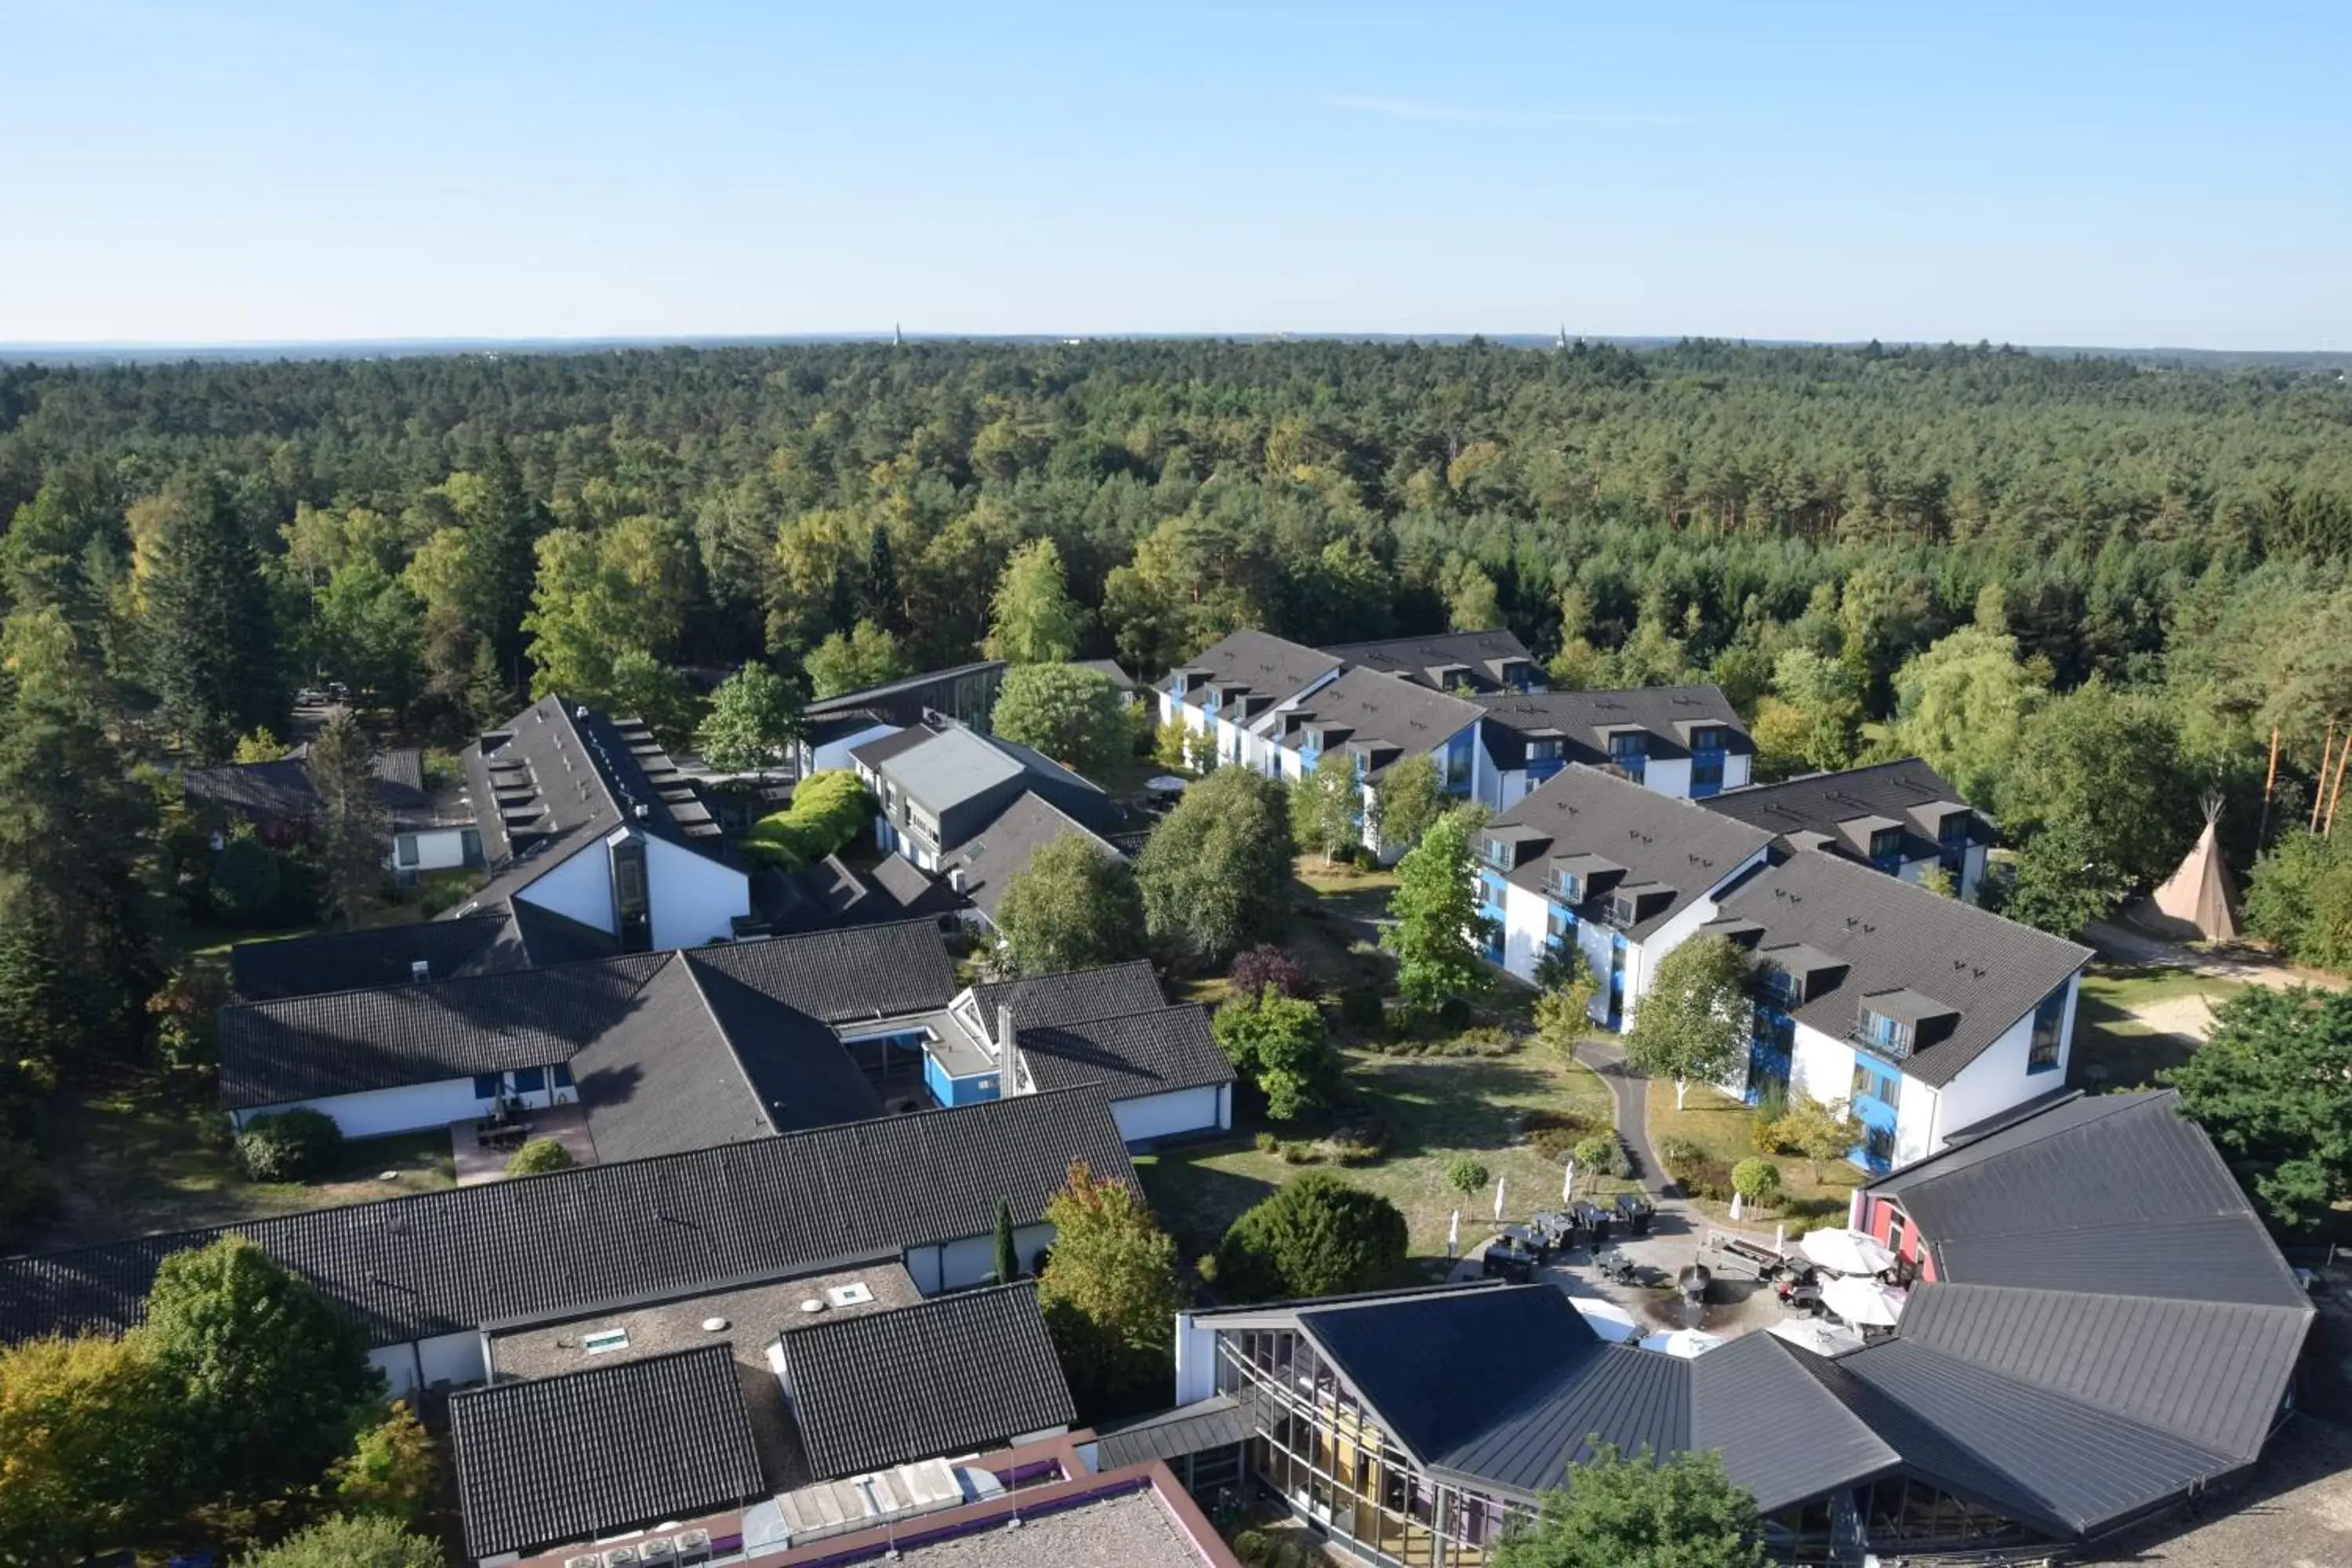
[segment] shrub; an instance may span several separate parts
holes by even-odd
[[[1534,1151],[1549,1162],[1560,1163],[1572,1156],[1577,1143],[1592,1131],[1591,1122],[1573,1112],[1538,1109],[1527,1111],[1521,1121],[1521,1132]]]
[[[1287,998],[1312,999],[1317,990],[1304,965],[1287,952],[1270,944],[1260,944],[1239,954],[1230,966],[1227,978],[1231,994],[1255,997],[1270,986]]]
[[[760,820],[740,846],[750,857],[791,870],[802,868],[840,850],[854,838],[874,811],[871,798],[853,773],[828,771],[816,773],[799,784],[787,808]]]
[[[1580,1170],[1605,1175],[1617,1175],[1622,1173],[1623,1164],[1622,1145],[1613,1131],[1594,1133],[1579,1142],[1574,1147],[1574,1156]]]
[[[1662,1161],[1670,1166],[1691,1162],[1703,1157],[1705,1152],[1696,1145],[1685,1139],[1670,1136],[1659,1140],[1656,1150]]]
[[[1262,1531],[1254,1529],[1242,1531],[1233,1539],[1234,1554],[1251,1568],[1263,1568],[1271,1542]]]
[[[1255,1136],[1255,1146],[1260,1153],[1272,1153],[1276,1151],[1279,1142],[1274,1133],[1268,1131],[1261,1130]]]
[[[505,1173],[511,1177],[536,1175],[569,1169],[575,1163],[568,1149],[556,1139],[541,1137],[530,1139],[509,1158],[505,1167]]]
[[[1465,998],[1458,995],[1448,995],[1439,1003],[1436,1011],[1436,1018],[1441,1026],[1458,1030],[1467,1025],[1472,1016],[1471,1003]]]
[[[1490,1173],[1486,1166],[1473,1158],[1463,1156],[1453,1161],[1446,1166],[1445,1178],[1448,1185],[1465,1197],[1481,1191],[1490,1183]]]
[[[1297,1165],[1315,1163],[1320,1156],[1313,1141],[1294,1139],[1282,1141],[1277,1147],[1278,1157],[1286,1164]]]
[[[1224,1294],[1237,1302],[1335,1294],[1390,1285],[1407,1273],[1407,1227],[1402,1213],[1385,1198],[1350,1186],[1326,1173],[1309,1173],[1297,1178],[1235,1219],[1218,1247],[1218,1269]]]
[[[1332,1158],[1343,1166],[1366,1163],[1382,1157],[1395,1142],[1395,1129],[1389,1120],[1377,1112],[1365,1112],[1350,1118],[1332,1131],[1326,1141]]]
[[[303,1180],[330,1165],[339,1152],[344,1139],[334,1119],[315,1110],[299,1108],[256,1117],[247,1123],[236,1139],[237,1154],[247,1175],[255,1181],[278,1183]]]
[[[1741,1161],[1731,1169],[1730,1177],[1733,1190],[1746,1200],[1768,1203],[1781,1188],[1782,1179],[1780,1168],[1770,1161],[1760,1157],[1751,1157]]]

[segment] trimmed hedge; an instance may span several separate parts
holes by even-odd
[[[304,1180],[331,1164],[341,1151],[344,1140],[337,1123],[327,1114],[307,1108],[256,1116],[240,1131],[236,1142],[238,1156],[248,1176],[255,1181],[278,1183]]]

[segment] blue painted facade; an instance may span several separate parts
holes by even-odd
[[[1703,799],[1720,792],[1724,784],[1726,751],[1724,731],[1709,729],[1698,731],[1692,752],[1690,773],[1690,795],[1692,799]]]
[[[1500,872],[1482,868],[1477,874],[1480,900],[1479,914],[1487,923],[1482,934],[1482,951],[1488,961],[1499,964],[1504,961],[1505,926],[1505,881]]]
[[[1900,1068],[1857,1049],[1850,1109],[1864,1129],[1863,1140],[1850,1158],[1866,1169],[1881,1174],[1892,1167],[1903,1078]]]

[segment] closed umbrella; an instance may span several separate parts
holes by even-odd
[[[1889,1288],[1861,1275],[1833,1277],[1822,1289],[1822,1306],[1846,1323],[1855,1327],[1893,1327],[1897,1323],[1908,1292]]]
[[[1885,1245],[1864,1234],[1850,1229],[1810,1231],[1799,1239],[1799,1249],[1814,1264],[1834,1273],[1849,1275],[1874,1275],[1895,1267],[1895,1256]]]
[[[1495,1220],[1498,1223],[1504,1221],[1506,1211],[1507,1178],[1498,1178],[1496,1184],[1494,1214]]]
[[[1727,1342],[1720,1337],[1692,1329],[1682,1329],[1649,1335],[1640,1341],[1640,1348],[1681,1359],[1691,1359],[1724,1345]]]
[[[1449,1226],[1448,1247],[1448,1257],[1452,1258],[1458,1255],[1459,1243],[1460,1212],[1458,1208],[1453,1211]]]
[[[1571,1158],[1566,1162],[1562,1192],[1562,1202],[1564,1205],[1571,1202],[1573,1198],[1573,1191],[1576,1170],[1576,1162]]]

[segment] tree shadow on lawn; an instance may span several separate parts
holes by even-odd
[[[1374,1068],[1359,1067],[1351,1076],[1358,1100],[1388,1120],[1396,1134],[1384,1158],[1391,1161],[1417,1157],[1432,1150],[1502,1149],[1517,1143],[1521,1119],[1528,1110],[1562,1100],[1556,1074],[1509,1060],[1454,1058],[1391,1058]]]
[[[1274,1182],[1206,1163],[1211,1158],[1237,1152],[1233,1144],[1217,1144],[1160,1152],[1137,1161],[1137,1170],[1155,1215],[1186,1256],[1213,1251],[1234,1219],[1277,1190]]]

